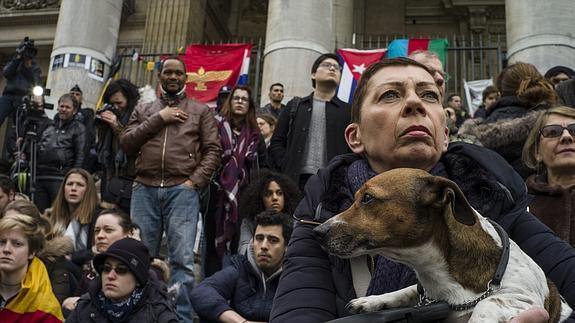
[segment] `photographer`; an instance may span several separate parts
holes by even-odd
[[[55,118],[53,124],[49,125],[42,133],[38,146],[37,176],[35,202],[41,212],[52,204],[66,173],[73,168],[81,168],[83,164],[85,155],[85,126],[74,118],[78,108],[78,103],[72,95],[68,94],[63,94],[58,101],[58,114]]]
[[[127,124],[132,113],[139,99],[139,95],[137,87],[126,79],[120,79],[110,83],[104,94],[103,98],[105,105],[97,111],[96,124],[98,142],[97,146],[98,162],[102,165],[103,171],[101,186],[101,191],[102,201],[108,203],[112,204],[128,213],[130,212],[131,186],[135,175],[134,157],[129,158],[121,149],[119,145],[119,137]]]
[[[7,81],[3,94],[0,98],[0,126],[2,125],[6,117],[12,114],[15,109],[20,105],[23,96],[30,94],[32,87],[41,83],[41,69],[33,59],[37,55],[37,50],[34,45],[34,41],[26,37],[16,50],[16,55],[3,69],[2,73]]]

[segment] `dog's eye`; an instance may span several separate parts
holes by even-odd
[[[368,193],[364,193],[364,194],[361,200],[361,203],[365,205],[371,202],[374,198],[373,196]]]

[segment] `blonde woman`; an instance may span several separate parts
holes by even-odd
[[[45,242],[45,227],[39,223],[38,219],[24,214],[13,213],[5,216],[0,220],[0,322],[63,322],[63,317],[59,302],[54,295],[46,268],[41,260],[35,255],[42,250]]]

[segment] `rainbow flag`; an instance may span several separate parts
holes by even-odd
[[[387,49],[387,58],[403,57],[407,57],[413,52],[417,50],[428,50],[434,52],[438,55],[444,67],[446,63],[447,52],[447,48],[449,44],[447,39],[443,38],[431,39],[424,38],[422,39],[397,39],[392,41],[389,45]]]

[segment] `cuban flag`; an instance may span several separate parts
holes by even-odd
[[[363,71],[371,64],[380,60],[386,55],[387,49],[364,50],[350,49],[338,49],[338,55],[343,66],[341,79],[337,94],[338,98],[344,102],[351,103],[355,89]]]

